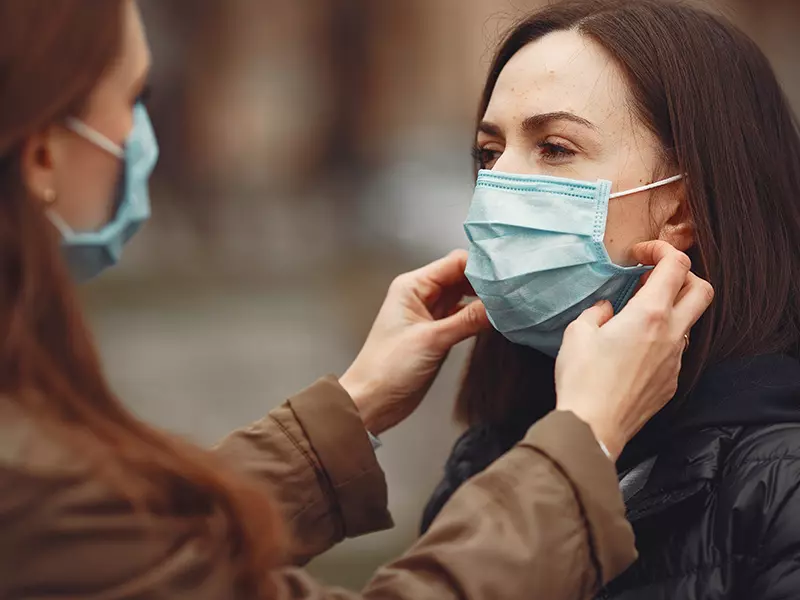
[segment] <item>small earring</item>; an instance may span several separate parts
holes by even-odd
[[[57,200],[57,195],[54,189],[46,189],[44,192],[44,200],[46,204],[52,204]]]

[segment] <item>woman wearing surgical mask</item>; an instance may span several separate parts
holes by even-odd
[[[612,462],[638,428],[673,396],[686,333],[710,303],[709,286],[689,272],[688,258],[666,244],[647,244],[635,250],[639,262],[657,266],[633,303],[613,319],[605,304],[589,309],[576,320],[564,343],[573,347],[559,363],[559,409],[536,425],[515,448],[453,498],[429,532],[402,557],[378,571],[362,594],[324,588],[296,566],[343,539],[390,527],[385,480],[374,453],[375,436],[403,421],[420,403],[450,347],[490,326],[480,300],[461,308],[460,299],[473,291],[464,276],[467,254],[461,251],[395,280],[360,355],[341,378],[326,377],[256,423],[229,435],[214,451],[206,451],[150,427],[133,417],[111,393],[75,298],[72,282],[92,278],[118,261],[124,244],[150,215],[147,181],[158,157],[157,143],[144,106],[149,53],[137,6],[130,0],[0,0],[0,395],[0,599],[186,599],[513,598],[541,595],[550,599],[587,598],[634,559],[635,552]]]
[[[590,304],[603,299],[618,309],[627,303],[644,268],[633,249],[641,240],[662,240],[691,256],[693,272],[714,284],[717,299],[688,336],[676,399],[633,440],[616,464],[628,514],[636,535],[639,561],[601,594],[601,598],[654,599],[796,598],[800,592],[800,207],[800,138],[795,120],[766,58],[751,40],[723,19],[680,3],[647,0],[565,2],[534,13],[513,29],[498,50],[484,90],[476,136],[477,188],[465,227],[471,243],[467,274],[497,331],[480,335],[463,383],[458,410],[471,428],[456,445],[443,478],[427,509],[424,530],[456,489],[500,457],[561,400],[568,384],[560,371],[577,348],[564,329]],[[643,300],[637,293],[627,307]]]

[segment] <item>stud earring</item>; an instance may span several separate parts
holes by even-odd
[[[44,192],[44,200],[46,204],[52,204],[56,201],[57,197],[55,190],[51,189],[46,189]]]

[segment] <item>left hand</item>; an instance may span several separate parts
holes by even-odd
[[[466,251],[457,250],[445,257],[415,271],[398,276],[391,285],[386,298],[363,348],[354,362],[339,381],[353,399],[368,430],[377,435],[400,423],[418,407],[434,380],[451,347],[491,326],[483,305],[479,300],[465,305],[461,302],[464,297],[474,293],[464,274],[468,255]]]
[[[692,273],[690,259],[664,241],[652,241],[636,245],[633,256],[642,264],[655,264],[655,269],[646,276],[644,285],[616,316],[610,303],[602,302],[587,310],[568,327],[556,363],[557,410],[570,411],[590,425],[598,440],[604,444],[615,461],[624,447],[649,419],[659,412],[675,394],[688,333],[712,302],[714,295],[712,286]]]

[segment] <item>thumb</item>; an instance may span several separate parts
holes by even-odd
[[[433,325],[437,334],[437,338],[444,345],[443,349],[447,349],[491,327],[484,305],[481,301],[475,300],[451,316],[434,322]]]
[[[582,313],[578,320],[595,328],[599,328],[606,324],[614,315],[613,307],[611,303],[605,300],[604,300],[597,303],[593,306]]]

